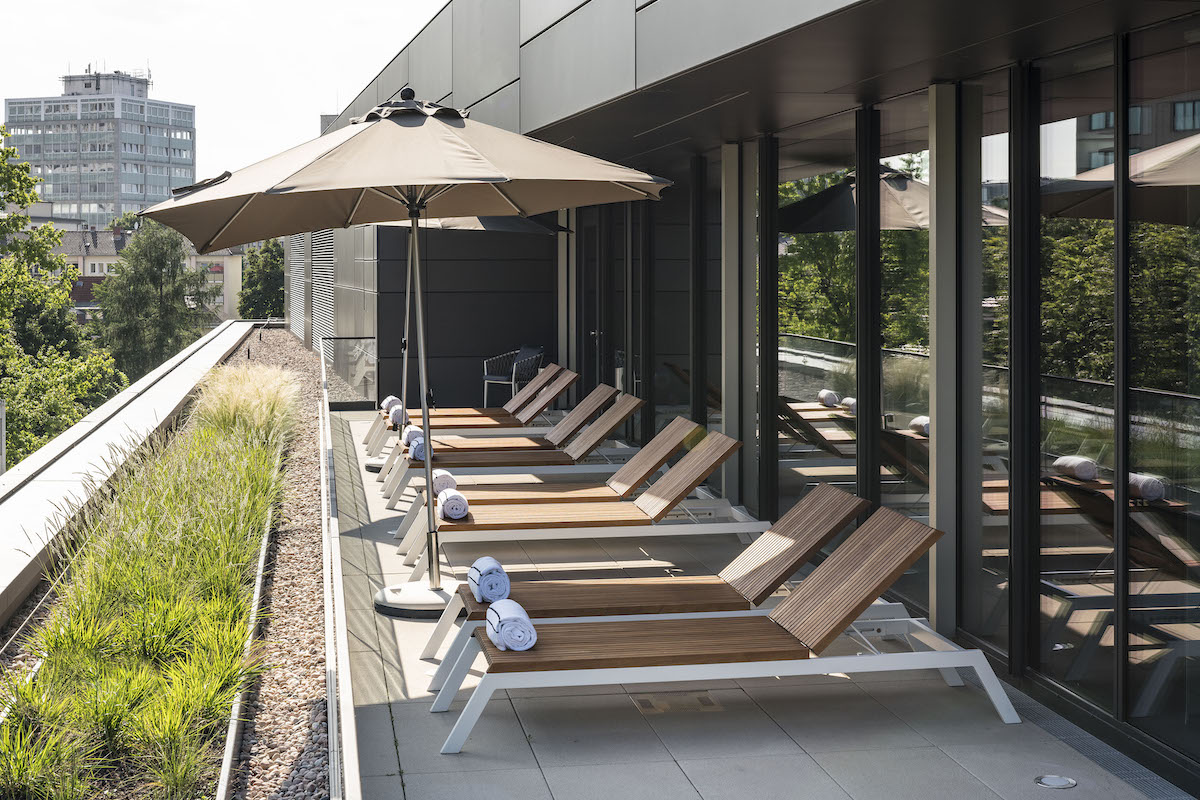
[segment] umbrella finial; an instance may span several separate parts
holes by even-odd
[[[400,99],[406,101],[410,101],[415,99],[415,91],[410,87],[405,86],[400,93]]]

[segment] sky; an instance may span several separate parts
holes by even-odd
[[[0,98],[57,95],[61,92],[60,76],[92,66],[94,71],[150,69],[152,79],[151,98],[196,105],[196,148],[198,180],[242,167],[318,135],[320,114],[338,113],[448,1],[444,0],[345,0],[336,4],[306,0],[203,0],[128,0],[110,9],[77,0],[58,0],[53,3],[29,3],[5,13],[5,65],[0,70]]]

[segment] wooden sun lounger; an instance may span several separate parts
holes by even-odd
[[[579,378],[578,374],[551,363],[501,408],[452,408],[430,409],[430,426],[443,431],[484,433],[498,431],[519,430],[528,426],[548,409]],[[377,456],[386,443],[390,431],[395,431],[386,413],[381,410],[364,440],[369,456]],[[410,419],[416,420],[421,415],[409,412]]]
[[[736,440],[714,431],[656,481],[635,501],[485,505],[475,508],[462,520],[436,520],[438,533],[442,543],[514,540],[605,538],[638,534],[659,536],[719,533],[761,533],[769,526],[756,520],[659,524],[678,506],[742,444]],[[419,515],[400,547],[407,550],[406,564],[420,556],[409,581],[421,579],[428,559],[438,557],[426,551],[425,515]],[[728,505],[723,501],[716,501],[715,505]]]
[[[885,507],[856,530],[783,601],[770,612],[710,618],[545,623],[538,628],[538,643],[529,651],[501,651],[478,629],[448,675],[447,686],[459,684],[482,650],[488,667],[443,745],[441,753],[459,753],[492,695],[500,689],[642,683],[921,669],[938,669],[951,685],[963,684],[954,667],[973,668],[1003,722],[1021,722],[981,650],[964,650],[936,633],[921,620],[874,621],[871,633],[906,636],[916,649],[909,652],[819,657],[885,589],[931,546],[941,533]],[[447,711],[453,694],[441,692],[430,709],[435,712]]]
[[[533,619],[586,618],[590,621],[629,616],[682,617],[744,612],[761,604],[851,522],[870,507],[869,502],[831,486],[819,486],[752,543],[718,575],[686,577],[617,578],[605,579],[522,581],[512,583],[510,597],[522,605]],[[487,604],[475,600],[468,584],[462,583],[441,617],[420,657],[432,658],[462,609],[467,618],[456,634],[430,688],[441,689],[447,673],[477,627],[484,623]]]
[[[434,447],[432,455],[433,467],[454,470],[498,468],[538,468],[574,466],[587,457],[616,431],[645,402],[633,396],[623,394],[616,399],[607,411],[585,428],[563,448],[540,448],[508,450],[475,449],[440,452]],[[394,508],[398,503],[402,493],[418,466],[423,467],[423,462],[413,462],[397,445],[389,456],[377,479],[384,482],[383,493],[388,499],[387,508]]]
[[[459,487],[471,506],[501,504],[555,503],[616,501],[626,499],[663,467],[670,458],[690,440],[703,438],[704,427],[683,417],[676,417],[604,482],[509,482]],[[420,489],[397,529],[392,532],[397,538],[406,537],[415,521],[422,513],[425,503],[425,492]]]
[[[780,422],[800,440],[808,443],[834,456],[841,458],[854,458],[856,451],[856,437],[853,432],[842,428],[824,429],[816,427],[806,414],[816,412],[816,408],[809,408],[807,404],[795,403],[780,398],[777,405]],[[824,415],[817,420],[837,418],[831,413],[837,409],[824,409]]]

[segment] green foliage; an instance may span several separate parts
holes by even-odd
[[[234,696],[262,667],[243,653],[264,519],[280,497],[282,478],[277,462],[292,433],[298,392],[292,375],[272,367],[222,367],[207,381],[187,426],[169,441],[159,441],[132,456],[109,489],[108,499],[83,522],[74,547],[74,558],[52,615],[32,636],[29,646],[44,661],[33,681],[10,679],[0,685],[0,705],[12,708],[7,720],[0,724],[0,799],[73,797],[90,786],[119,784],[117,795],[192,798],[205,791],[213,777],[216,746]]]
[[[242,286],[238,302],[239,316],[244,319],[265,319],[271,317],[282,317],[284,313],[284,256],[282,246],[278,239],[271,238],[260,248],[251,248],[244,257],[242,271]]]
[[[106,280],[96,286],[95,293],[101,313],[98,326],[102,340],[112,353],[119,368],[133,379],[139,378],[197,339],[216,318],[208,308],[220,290],[207,285],[204,272],[187,268],[187,248],[185,240],[178,232],[151,220],[145,220],[134,235]]]
[[[141,223],[141,219],[135,211],[128,211],[118,216],[111,220],[108,226],[108,230],[123,230],[132,231],[137,229]]]
[[[11,466],[75,423],[126,385],[110,354],[90,341],[76,320],[69,290],[79,275],[51,250],[61,242],[61,233],[48,224],[26,231],[29,219],[25,211],[36,199],[36,179],[29,174],[29,164],[17,161],[15,147],[0,147],[0,207],[8,206],[11,213],[0,217],[0,398],[6,402],[6,459]],[[0,141],[6,135],[0,126]]]

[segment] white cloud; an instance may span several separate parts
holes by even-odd
[[[131,0],[108,11],[82,0],[62,0],[54,4],[27,4],[6,14],[5,65],[0,71],[0,97],[55,95],[61,91],[60,75],[86,67],[129,70],[150,68],[154,80],[150,96],[197,106],[197,176],[208,177],[226,169],[236,169],[318,135],[320,113],[338,113],[445,4],[447,0],[346,0],[341,3],[269,0],[173,0],[154,2]]]

